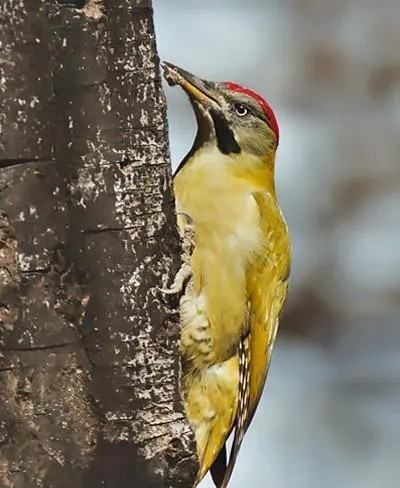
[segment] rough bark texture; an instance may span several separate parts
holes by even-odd
[[[60,0],[2,0],[0,7],[0,360],[0,488],[189,487],[195,470],[193,438],[183,413],[179,392],[178,326],[174,303],[165,299],[157,289],[168,283],[178,266],[178,238],[175,230],[165,125],[165,104],[161,88],[150,0],[90,0],[81,10],[84,2]]]

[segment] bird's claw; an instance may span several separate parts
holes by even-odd
[[[191,270],[190,265],[186,262],[184,262],[178,271],[171,286],[166,288],[160,288],[160,290],[163,294],[170,295],[178,294],[183,293],[185,286],[187,282],[191,277]]]
[[[182,265],[176,274],[173,282],[171,286],[166,288],[160,288],[160,290],[163,294],[168,295],[183,294],[186,286],[192,276],[191,263],[191,255],[193,251],[194,241],[193,243],[194,231],[194,227],[191,218],[186,214],[182,213],[178,213],[178,215],[184,216],[188,222],[181,233],[182,247]]]

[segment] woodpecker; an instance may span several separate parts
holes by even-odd
[[[189,235],[190,243],[185,245],[187,255],[171,289],[176,292],[180,289],[181,344],[184,372],[182,387],[186,414],[195,434],[199,464],[195,487],[210,469],[217,488],[224,488],[228,485],[244,435],[257,408],[267,375],[281,311],[287,294],[290,265],[290,245],[287,226],[277,200],[274,179],[275,156],[279,140],[279,128],[274,112],[261,95],[236,83],[206,81],[166,61],[162,65],[167,83],[180,86],[188,95],[196,117],[198,129],[193,145],[177,169],[173,180],[179,228],[185,242]],[[225,443],[233,431],[233,442],[228,460]]]

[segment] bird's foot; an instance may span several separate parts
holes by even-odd
[[[192,276],[191,263],[191,258],[194,246],[194,227],[192,219],[186,214],[178,211],[178,218],[184,217],[186,221],[182,232],[181,230],[182,254],[182,264],[176,275],[172,284],[170,287],[160,289],[161,292],[168,295],[183,294],[187,283],[189,282]]]
[[[160,290],[163,294],[170,295],[179,294],[183,293],[186,284],[191,277],[191,273],[192,275],[190,264],[183,262],[183,263],[175,276],[174,280],[171,286],[166,288],[161,288]]]

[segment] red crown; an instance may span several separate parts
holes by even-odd
[[[275,115],[270,105],[266,101],[263,97],[254,91],[246,88],[238,84],[230,82],[225,82],[225,87],[229,90],[237,92],[242,93],[250,97],[258,103],[262,108],[267,118],[269,126],[276,136],[278,143],[279,141],[279,128],[277,120]]]

